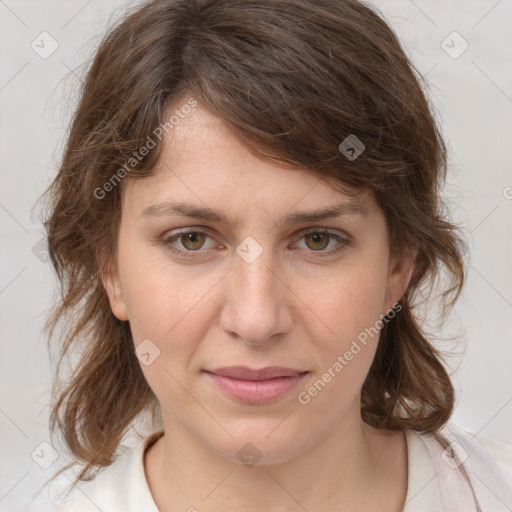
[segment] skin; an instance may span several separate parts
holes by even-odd
[[[165,435],[146,452],[144,463],[149,486],[159,510],[244,511],[399,511],[403,506],[407,485],[407,453],[404,433],[372,429],[360,417],[361,388],[372,362],[379,337],[375,336],[306,406],[298,402],[298,393],[308,389],[344,353],[361,332],[375,324],[402,296],[412,275],[413,255],[404,252],[401,259],[391,258],[385,219],[372,193],[365,191],[357,197],[369,212],[287,225],[278,222],[286,215],[299,211],[310,211],[351,200],[307,169],[293,169],[257,158],[243,147],[226,125],[197,105],[163,141],[164,151],[152,177],[123,181],[117,267],[103,278],[115,317],[130,321],[135,346],[148,338],[161,352],[149,365],[141,365],[145,377],[160,402]],[[224,395],[202,370],[239,364],[255,368],[277,365],[310,371],[301,385],[271,404],[246,405]],[[175,214],[166,216],[140,216],[145,207],[170,199],[223,211],[230,223],[207,221]],[[213,234],[191,241],[182,236],[169,243],[191,257],[175,255],[158,242],[185,227],[206,228]],[[341,244],[334,238],[311,239],[302,232],[307,228],[328,229],[352,241],[338,253],[321,257]],[[255,238],[263,252],[250,264],[235,251],[247,236]],[[247,467],[236,454],[249,441],[262,455],[256,466]]]

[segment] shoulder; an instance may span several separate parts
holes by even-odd
[[[79,487],[72,486],[74,475],[71,470],[67,470],[54,477],[48,482],[44,486],[33,498],[25,512],[67,512],[73,503],[78,499],[80,491]]]
[[[98,496],[99,494],[104,502],[104,489],[117,489],[120,487],[112,485],[112,480],[119,480],[122,478],[117,478],[122,471],[123,467],[126,463],[126,458],[123,457],[111,465],[103,469],[90,481],[82,481],[73,485],[74,475],[64,472],[57,476],[44,486],[32,500],[25,512],[97,512],[100,507]]]
[[[141,510],[153,510],[151,497],[144,472],[143,459],[144,451],[162,432],[156,432],[138,442],[130,451],[119,458],[109,466],[104,468],[91,481],[80,482],[73,486],[73,475],[68,472],[64,472],[49,482],[33,499],[26,512],[95,512],[102,510],[113,512],[126,512],[133,503],[134,497],[137,505],[140,500],[146,500],[145,504],[149,504],[149,508],[141,508]]]
[[[478,435],[475,436],[472,432],[466,432],[470,435],[473,436],[490,455],[506,476],[512,481],[512,444],[506,443],[489,437]]]
[[[486,454],[486,461],[492,461],[492,465],[497,465],[504,474],[512,481],[512,444],[496,440],[490,437],[479,435],[452,422],[449,422],[434,435],[424,434],[418,432],[414,430],[406,429],[405,431],[409,444],[417,444],[421,440],[426,445],[434,443],[446,454],[451,450],[445,451],[449,444],[461,441],[464,447],[469,448],[472,453],[477,450]],[[465,456],[461,452],[460,456]]]
[[[448,510],[455,509],[458,502],[471,507],[476,503],[483,510],[512,510],[512,445],[471,433],[450,422],[433,434],[418,434],[428,450],[430,458],[435,469],[437,478],[444,504],[449,503]]]
[[[450,442],[460,442],[467,453],[463,453],[462,455],[477,461],[482,464],[486,464],[496,468],[502,473],[512,482],[512,444],[502,442],[486,436],[480,435],[464,428],[450,421],[444,428],[439,431],[440,435]]]

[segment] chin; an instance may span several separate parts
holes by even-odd
[[[308,435],[303,428],[294,429],[292,423],[286,425],[287,419],[280,425],[281,420],[276,421],[276,418],[260,419],[255,418],[237,421],[236,428],[226,426],[227,430],[234,436],[223,436],[222,442],[218,443],[212,440],[209,444],[217,453],[228,459],[250,467],[256,466],[274,465],[287,462],[297,457],[315,443],[314,436]]]

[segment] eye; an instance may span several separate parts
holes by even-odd
[[[207,239],[212,238],[208,231],[198,228],[188,228],[190,229],[180,231],[169,236],[164,236],[160,244],[160,245],[164,246],[171,252],[181,256],[190,257],[185,253],[202,253],[208,249],[203,247]],[[178,243],[178,247],[176,247],[176,243]]]
[[[343,236],[336,232],[326,229],[310,228],[307,232],[303,232],[303,236],[299,240],[304,240],[305,248],[315,253],[319,253],[318,256],[327,256],[335,254],[341,251],[352,244],[348,236]],[[332,247],[328,250],[324,250],[330,245]]]
[[[212,234],[207,229],[191,227],[163,237],[159,244],[172,253],[187,258],[191,258],[204,255],[209,250],[215,248],[215,241]],[[326,229],[310,228],[306,231],[302,231],[299,240],[304,240],[306,246],[297,248],[305,248],[308,252],[315,253],[315,257],[330,256],[336,254],[352,244],[351,239],[347,236],[343,236],[336,232]],[[208,239],[212,240],[210,246],[204,247]],[[329,250],[325,249],[331,246]]]

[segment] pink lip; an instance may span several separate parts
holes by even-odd
[[[219,386],[222,391],[244,403],[252,405],[258,405],[274,401],[295,387],[308,372],[304,372],[282,367],[269,367],[258,370],[254,370],[244,367],[230,367],[228,368],[221,368],[210,371],[205,371],[208,376]]]

